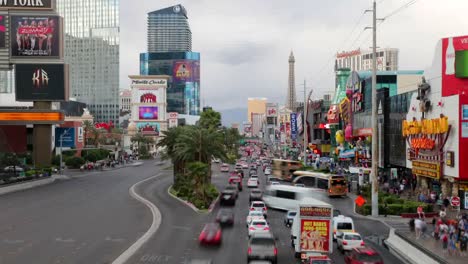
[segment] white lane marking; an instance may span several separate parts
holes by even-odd
[[[67,239],[64,239],[60,237],[58,238],[56,238],[55,241],[60,242],[68,243],[72,243],[76,241],[75,240],[71,238]]]
[[[129,191],[130,195],[135,199],[139,201],[148,207],[151,211],[153,218],[152,223],[150,227],[144,235],[142,236],[116,259],[111,264],[123,264],[127,262],[157,231],[161,223],[161,214],[158,208],[152,203],[138,194],[135,190],[137,186],[143,183],[151,180],[155,178],[159,177],[159,175],[155,175],[155,176],[148,178],[137,183],[132,186]]]

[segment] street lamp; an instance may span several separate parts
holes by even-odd
[[[62,156],[63,148],[63,136],[65,136],[67,134],[68,130],[66,129],[60,136],[60,163],[59,165],[60,169],[59,167],[60,175],[64,174],[63,173],[62,170],[63,154]]]

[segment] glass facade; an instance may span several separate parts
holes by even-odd
[[[57,12],[64,17],[65,51],[65,62],[70,65],[70,96],[75,98],[79,101],[85,103],[97,122],[106,122],[111,121],[117,124],[119,119],[119,0],[85,0],[81,1],[71,0],[57,0]]]
[[[140,75],[170,75],[167,92],[167,112],[176,112],[180,114],[193,115],[200,115],[200,54],[195,52],[162,52],[160,53],[144,53],[140,54]]]
[[[14,71],[0,71],[0,94],[3,93],[13,93],[15,88],[15,78]]]
[[[148,14],[148,32],[147,36],[148,52],[167,52],[188,51],[192,51],[192,46],[191,31],[187,19],[188,19],[186,10],[181,4],[163,9],[154,11]]]

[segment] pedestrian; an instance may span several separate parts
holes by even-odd
[[[443,232],[442,235],[441,239],[442,241],[443,255],[447,255],[448,245],[448,236],[446,232]]]
[[[461,235],[459,241],[460,239],[460,252],[461,256],[466,256],[467,246],[468,241],[468,237],[464,230],[463,232],[462,230]]]
[[[456,240],[456,236],[451,236],[453,237],[449,239],[449,243],[448,247],[449,253],[450,256],[454,255],[454,256],[458,255],[457,253]]]
[[[422,233],[423,223],[421,219],[418,218],[414,220],[415,230],[415,235],[416,239],[419,239]]]

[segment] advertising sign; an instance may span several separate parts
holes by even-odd
[[[10,18],[10,50],[12,58],[25,58],[38,57],[53,58],[57,59],[62,57],[63,53],[62,28],[62,19],[58,16],[28,16],[12,15]]]
[[[81,143],[84,141],[84,131],[83,127],[78,127],[77,130],[77,141]]]
[[[303,129],[302,113],[297,113],[297,120],[296,118],[297,128],[298,134],[301,134]]]
[[[143,94],[140,97],[140,103],[157,103],[157,96],[154,94],[145,90],[142,90]]]
[[[442,96],[444,97],[457,94],[459,93],[459,87],[465,87],[467,82],[462,72],[466,72],[468,65],[464,64],[468,61],[465,61],[468,57],[463,55],[463,51],[468,51],[468,36],[461,36],[459,37],[446,38],[442,39]],[[456,70],[456,66],[458,67]],[[457,78],[457,74],[459,75]]]
[[[39,10],[53,10],[55,6],[55,0],[0,0],[0,10],[16,9]]]
[[[59,127],[55,128],[55,145],[58,147],[63,146],[61,147],[72,148],[76,147],[75,142],[75,129],[74,127],[70,128],[66,128]]]
[[[317,217],[326,217],[331,218],[332,216],[332,209],[330,208],[321,207],[305,206],[301,206],[300,209],[300,216]]]
[[[17,64],[15,69],[16,73],[15,79],[16,83],[16,101],[64,101],[68,100],[68,68],[63,64]]]
[[[167,80],[165,79],[154,79],[146,78],[142,77],[142,78],[133,77],[133,79],[131,76],[131,85],[140,87],[145,86],[155,87],[156,86],[167,86]]]
[[[276,117],[277,115],[277,107],[275,106],[267,106],[266,111],[266,116],[269,117]]]
[[[177,127],[178,125],[178,119],[169,119],[168,124],[169,128]]]
[[[176,112],[172,112],[168,113],[168,118],[171,119],[178,119],[178,115],[180,115]]]
[[[5,37],[6,31],[5,22],[6,16],[2,15],[0,15],[0,48],[5,48],[6,46],[6,42]]]
[[[139,109],[139,119],[142,120],[158,120],[158,107],[156,106],[140,106]]]
[[[290,117],[291,122],[290,120],[291,138],[292,140],[296,140],[297,138],[297,115],[296,113],[292,113],[291,112]]]
[[[160,124],[155,122],[143,122],[141,123],[137,123],[137,127],[138,133],[145,135],[159,136],[160,126]]]
[[[338,106],[336,105],[331,105],[329,110],[327,114],[327,119],[329,124],[338,124],[339,122]]]
[[[183,82],[191,82],[193,79],[193,73],[192,62],[187,60],[181,60],[179,61],[175,61],[174,63],[173,72],[173,76],[174,82],[178,83]]]
[[[317,252],[328,253],[330,249],[330,220],[306,219],[301,219],[301,223],[300,248],[301,251],[312,251]]]
[[[412,164],[412,173],[417,175],[431,178],[435,179],[439,179],[441,175],[441,164],[439,163],[434,163],[423,161],[413,161]]]

